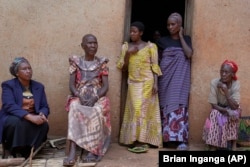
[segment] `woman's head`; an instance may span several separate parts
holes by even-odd
[[[98,44],[97,39],[93,34],[87,34],[83,36],[81,45],[84,50],[86,55],[90,55],[94,56],[96,53],[98,48]]]
[[[227,83],[232,81],[233,80],[237,80],[236,72],[238,71],[238,66],[234,61],[228,60],[226,60],[222,63],[220,71],[221,80],[223,83]]]
[[[155,30],[153,34],[153,41],[157,41],[161,38],[161,34],[159,30]]]
[[[25,80],[30,80],[32,77],[32,70],[31,66],[29,62],[26,58],[22,57],[16,57],[11,64],[9,70],[12,75],[18,78]]]
[[[169,32],[172,36],[172,34],[177,34],[179,32],[180,28],[182,25],[182,16],[178,13],[175,12],[175,13],[170,14],[169,18],[168,16],[167,24],[167,28]]]
[[[139,41],[141,38],[141,37],[143,34],[145,27],[143,23],[138,21],[131,23],[130,30],[130,39],[135,42],[135,41]]]

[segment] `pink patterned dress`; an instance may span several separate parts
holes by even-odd
[[[103,156],[107,150],[110,144],[111,134],[110,111],[110,102],[107,96],[102,97],[95,103],[93,107],[81,105],[79,98],[69,95],[66,107],[66,109],[69,113],[68,114],[68,134],[67,138],[75,142],[79,146],[84,149],[94,154]],[[82,57],[73,55],[69,58],[70,64],[69,70],[70,74],[75,73],[76,77],[76,87],[79,91],[82,96],[87,100],[92,96],[97,96],[97,90],[101,87],[102,81],[102,75],[108,75],[108,69],[107,65],[108,59],[101,57],[100,58],[96,57],[94,61],[90,62],[86,62]]]

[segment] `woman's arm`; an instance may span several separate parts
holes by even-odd
[[[75,76],[76,76],[75,72],[71,74],[70,75],[69,84],[69,88],[73,96],[79,97],[79,93],[81,93],[76,89],[75,84]]]
[[[101,97],[105,96],[108,91],[109,87],[108,79],[108,75],[102,75],[102,86],[101,88],[97,90],[97,96],[92,96],[90,100],[84,103],[86,104],[83,105],[90,106],[92,106],[90,107],[94,106],[94,105]]]
[[[179,35],[182,47],[184,52],[187,57],[187,58],[191,59],[192,55],[193,55],[193,51],[192,48],[189,47],[184,38],[183,33],[183,29],[181,26],[179,33]]]
[[[128,49],[125,54],[124,60],[124,64],[122,68],[122,71],[127,71],[128,69],[129,59],[131,55],[136,53],[136,51],[137,53],[139,49],[138,48],[138,47],[130,45],[129,45]]]
[[[218,88],[221,89],[224,93],[228,104],[231,109],[235,110],[239,108],[239,105],[237,101],[233,99],[229,93],[229,91],[227,85],[221,82],[218,83]]]
[[[100,98],[102,97],[105,96],[108,91],[109,88],[108,75],[103,75],[102,78],[102,87],[98,90],[97,94],[99,99]]]
[[[9,82],[3,82],[2,85],[2,107],[3,111],[11,115],[14,115],[20,118],[22,118],[29,113],[27,111],[22,109],[21,105],[19,105],[22,104],[22,99],[16,97],[22,97],[22,95],[19,95],[18,92],[22,93],[22,90],[19,90],[20,88],[13,87],[15,86]],[[19,104],[17,103],[21,103]]]
[[[157,94],[158,92],[158,75],[154,73],[153,72],[154,79],[153,92],[153,94]]]
[[[220,105],[215,104],[211,104],[212,108],[218,111],[222,114],[224,115],[228,115],[227,110],[226,108],[222,107],[218,106]]]

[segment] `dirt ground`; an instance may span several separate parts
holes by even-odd
[[[149,148],[148,152],[138,154],[127,151],[127,147],[121,146],[117,143],[112,143],[109,149],[106,154],[101,161],[95,164],[95,167],[142,167],[140,166],[147,167],[158,167],[158,156],[159,150],[166,150],[173,151],[176,149],[172,148],[160,148],[162,149],[154,148]],[[32,167],[62,167],[63,160],[65,157],[65,148],[58,149],[56,148],[52,148],[51,145],[47,144],[33,157],[32,162]],[[199,145],[195,146],[190,146],[190,150],[204,150],[204,146],[202,145]],[[80,167],[87,166],[87,164],[79,163],[75,163],[77,164],[73,167]],[[30,163],[29,161],[22,167],[30,167]],[[80,154],[78,151],[78,155]]]
[[[126,147],[121,146],[117,143],[113,143],[105,156],[102,160],[102,161],[97,164],[96,167],[143,167],[158,167],[158,156],[159,150],[175,151],[175,149],[173,148],[163,148],[159,149],[155,148],[150,148],[148,152],[146,153],[142,153],[138,154],[129,152]],[[204,150],[204,145],[192,145],[188,147],[191,149],[189,150]]]
[[[117,143],[112,143],[109,149],[101,161],[91,166],[100,167],[159,167],[158,162],[158,155],[159,151],[163,150],[170,151],[177,151],[173,146],[169,147],[159,148],[161,149],[155,148],[149,148],[148,152],[138,154],[127,151],[127,147],[122,146]],[[47,144],[31,159],[31,163],[27,161],[18,167],[63,167],[63,160],[66,156],[65,155],[65,146],[60,148],[54,148],[49,144]],[[202,144],[196,145],[189,145],[189,151],[204,151],[206,146]],[[90,165],[83,163],[79,163],[79,160],[74,167],[85,167]],[[80,151],[78,148],[78,155],[80,155]],[[238,147],[239,151],[242,149]],[[0,148],[0,155],[2,152]],[[248,146],[248,150],[250,149]]]

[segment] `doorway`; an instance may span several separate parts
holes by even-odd
[[[161,31],[160,32],[162,36],[169,34],[168,33],[166,25],[167,19],[170,14],[174,12],[177,12],[181,14],[183,18],[183,22],[185,25],[185,9],[187,8],[188,4],[188,0],[162,0],[158,1],[148,0],[126,0],[126,13],[124,23],[125,23],[124,32],[124,41],[128,41],[129,39],[130,23],[136,21],[140,21],[144,23],[145,27],[144,33],[142,39],[145,41],[153,41],[153,34],[155,30]],[[127,79],[128,75],[127,72],[122,72],[121,91],[121,95],[120,104],[121,108],[120,117],[120,126],[121,126],[123,118],[125,108],[127,89]]]
[[[152,37],[155,30],[158,30],[163,36],[168,34],[166,25],[167,19],[170,14],[174,12],[177,12],[181,14],[183,18],[183,22],[184,22],[185,14],[185,0],[162,0],[158,1],[150,0],[132,0],[131,7],[131,22],[138,21],[144,22],[145,28],[144,34],[142,38],[145,41],[149,41],[147,40],[153,41]]]

